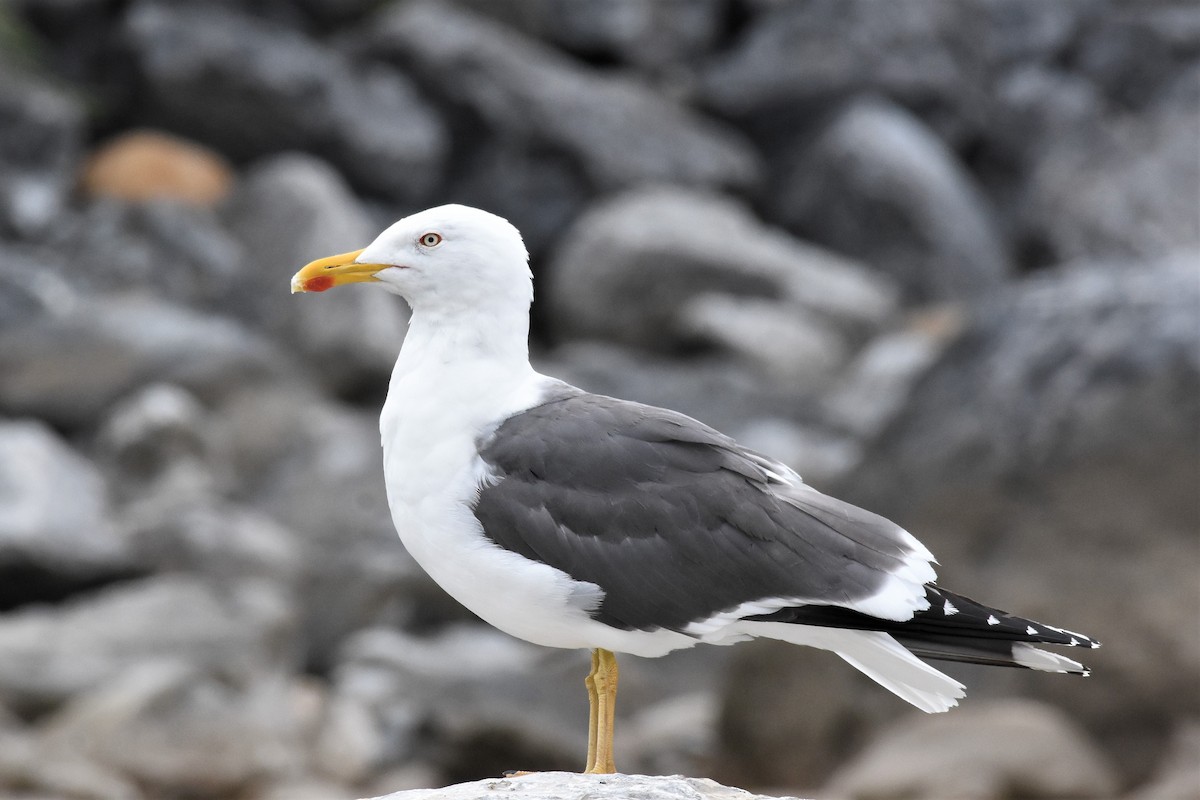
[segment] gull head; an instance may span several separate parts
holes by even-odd
[[[418,212],[394,223],[363,249],[315,260],[298,271],[291,280],[292,292],[321,292],[346,283],[373,283],[403,297],[415,310],[434,308],[471,312],[498,302],[522,302],[525,309],[532,300],[532,281],[527,252],[519,232],[507,220],[482,210],[460,205],[445,205]]]

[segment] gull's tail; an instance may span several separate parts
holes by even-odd
[[[946,711],[965,695],[963,685],[924,663],[919,658],[1087,675],[1088,669],[1076,661],[1036,646],[1042,644],[1094,648],[1100,644],[1087,636],[1007,614],[930,584],[925,587],[929,607],[903,622],[882,619],[835,606],[798,606],[743,619],[736,626],[745,633],[831,650],[889,690],[927,712]]]

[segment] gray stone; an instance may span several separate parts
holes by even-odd
[[[231,443],[236,481],[248,502],[293,532],[301,563],[301,609],[305,655],[311,665],[328,666],[340,641],[351,632],[372,624],[402,624],[435,608],[450,608],[452,616],[466,613],[444,600],[419,609],[416,600],[433,592],[432,582],[414,563],[397,538],[386,501],[376,412],[359,412],[294,388],[280,387],[270,391],[247,392],[221,409],[221,436]]]
[[[812,104],[872,89],[911,103],[925,104],[948,97],[964,83],[963,64],[944,43],[957,15],[950,4],[928,3],[890,4],[882,8],[868,0],[822,0],[811,3],[774,5],[758,16],[731,51],[717,58],[706,76],[704,98],[725,114],[737,116],[762,116]]]
[[[50,225],[62,210],[72,188],[83,136],[84,114],[81,101],[49,83],[15,67],[4,57],[0,62],[0,230],[6,229],[27,235],[41,232]]]
[[[127,546],[115,533],[103,478],[93,465],[69,447],[54,432],[38,420],[0,421],[0,608],[8,608],[23,602],[49,598],[73,586],[79,586],[128,573],[132,566]]]
[[[878,736],[864,752],[839,769],[821,793],[843,798],[912,797],[951,797],[978,800],[1005,800],[1016,795],[1025,798],[1114,797],[1117,783],[1111,769],[1083,731],[1057,710],[1035,702],[1009,701],[963,708],[948,714],[906,718]]]
[[[764,382],[758,369],[728,355],[711,355],[683,360],[652,353],[637,353],[625,348],[603,343],[580,341],[559,346],[552,353],[535,358],[535,364],[541,372],[563,379],[588,391],[678,410],[733,436],[758,418],[790,419],[797,414],[797,399],[791,387],[780,387]]]
[[[232,683],[180,658],[139,663],[65,705],[42,726],[42,749],[49,753],[78,753],[96,763],[125,775],[159,796],[187,792],[210,796],[232,796],[267,778],[294,772],[300,765],[300,752],[287,713],[286,682],[274,676],[261,677],[242,684]]]
[[[118,402],[99,428],[96,439],[97,458],[103,465],[115,494],[123,500],[164,492],[177,496],[206,495],[217,488],[216,478],[209,464],[214,445],[210,440],[205,409],[193,395],[180,387],[168,384],[151,384]]]
[[[844,364],[848,357],[848,344],[836,331],[796,313],[795,309],[777,301],[712,293],[696,295],[683,304],[677,323],[680,337],[720,347],[737,355],[760,370],[764,376],[778,385],[792,388],[797,395],[821,385]]]
[[[774,213],[793,230],[866,262],[899,281],[908,300],[918,302],[984,296],[1003,282],[1011,269],[1006,246],[994,226],[987,201],[952,152],[917,119],[899,107],[877,100],[856,102],[836,116],[783,177]]]
[[[1177,76],[1193,62],[1200,48],[1200,10],[1193,4],[1176,0],[1139,4],[1112,4],[1096,15],[1079,38],[1073,54],[1073,67],[1099,86],[1109,98],[1125,108],[1141,109],[1159,101]]]
[[[711,773],[724,782],[738,785],[816,787],[823,783],[837,766],[865,743],[874,727],[912,708],[890,695],[831,653],[771,640],[757,640],[732,647],[732,660],[724,676],[717,729],[717,745]]]
[[[236,680],[283,661],[289,654],[294,613],[279,592],[264,584],[245,584],[221,593],[193,577],[173,575],[126,583],[52,607],[31,607],[0,617],[0,650],[6,654],[0,662],[0,700],[23,712],[43,711],[61,704],[65,699],[114,679],[137,664],[166,658],[183,660],[197,669],[217,671]]]
[[[417,1],[389,8],[354,35],[351,44],[365,54],[409,65],[422,81],[446,101],[469,107],[496,138],[539,143],[571,157],[596,188],[603,190],[654,181],[746,188],[758,180],[759,165],[754,153],[735,131],[701,116],[631,80],[604,75],[491,20],[443,4]]]
[[[586,58],[615,60],[653,71],[678,69],[679,65],[702,56],[715,44],[722,30],[725,7],[721,0],[660,0],[651,4],[633,0],[598,0],[586,3],[563,0],[474,0],[469,5],[473,10],[493,16],[533,37],[546,40]]]
[[[1155,767],[1151,779],[1127,796],[1126,800],[1195,800],[1200,797],[1200,761],[1196,758],[1200,750],[1200,723],[1192,721],[1183,725],[1174,735],[1169,747]]]
[[[65,277],[67,269],[64,259],[51,253],[47,248],[0,241],[0,330],[24,325],[43,315],[66,313],[78,305],[77,292]]]
[[[469,158],[447,195],[455,201],[488,210],[507,219],[520,231],[534,267],[538,269],[543,254],[553,246],[569,224],[583,209],[591,194],[587,178],[571,157],[534,143],[497,137],[484,143]]]
[[[979,670],[968,677],[969,697],[1023,694],[1070,709],[1130,772],[1148,760],[1179,720],[1200,714],[1200,697],[1185,677],[1200,668],[1200,641],[1178,633],[1194,625],[1200,592],[1195,576],[1200,559],[1200,513],[1194,488],[1200,484],[1200,420],[1195,411],[1200,391],[1200,340],[1196,336],[1200,293],[1194,258],[1184,258],[1119,266],[1091,265],[1031,280],[975,311],[963,331],[911,391],[903,408],[833,493],[898,521],[925,542],[941,562],[940,583],[1028,617],[1093,634],[1109,646],[1084,655],[1093,677],[1079,681],[1017,671]],[[1136,549],[1136,568],[1114,570],[1112,564],[1129,559],[1130,546]],[[1166,646],[1170,658],[1148,655]]]
[[[1023,235],[1049,253],[1052,263],[1085,258],[1155,258],[1182,248],[1200,249],[1200,188],[1200,159],[1196,159],[1196,142],[1200,140],[1200,104],[1159,109],[1140,115],[1106,119],[1104,124],[1084,126],[1055,142],[1036,163],[1021,201]]]
[[[923,376],[936,364],[947,347],[954,341],[964,325],[963,315],[959,309],[944,307],[910,319],[904,327],[880,335],[863,348],[822,399],[823,419],[837,429],[845,431],[864,441],[871,441],[882,433],[907,406],[909,397]]]
[[[139,97],[143,115],[170,128],[181,129],[235,157],[249,158],[284,149],[308,149],[324,153],[360,187],[411,203],[427,196],[440,176],[447,138],[441,121],[404,76],[383,68],[358,69],[337,53],[291,29],[251,17],[228,7],[142,2],[131,7],[123,30],[146,90]]]
[[[181,497],[168,490],[132,504],[121,513],[118,524],[134,560],[141,567],[159,572],[180,571],[201,574],[214,586],[235,586],[247,580],[263,579],[283,590],[298,590],[305,570],[303,549],[297,535],[261,512],[204,495],[185,494]]]
[[[766,800],[766,796],[752,794],[743,790],[722,785],[712,780],[680,776],[610,775],[587,775],[557,772],[538,772],[511,778],[489,779],[437,789],[407,790],[380,797],[373,800],[498,800],[503,797],[524,800],[564,800],[577,797],[619,800],[635,797],[647,800]]]
[[[822,328],[821,336],[848,343],[881,325],[895,309],[894,291],[889,281],[842,257],[795,240],[781,231],[765,227],[741,204],[729,198],[672,188],[646,188],[614,197],[587,212],[567,233],[549,269],[549,291],[542,294],[559,337],[605,339],[650,350],[670,351],[694,341],[694,322],[688,323],[685,316],[692,302],[700,295],[723,294],[740,300],[775,305],[777,315],[801,317],[809,329]],[[708,325],[705,334],[743,350],[753,332],[724,332]],[[823,357],[810,351],[811,360]]]
[[[386,381],[403,340],[408,310],[392,295],[370,286],[352,286],[320,295],[290,295],[290,276],[310,260],[365,247],[378,233],[364,209],[338,174],[321,160],[303,154],[285,154],[261,161],[251,168],[226,207],[225,218],[247,253],[239,281],[227,287],[223,308],[231,310],[248,325],[267,330],[310,361],[322,383],[341,389]]]
[[[870,0],[820,0],[816,2],[761,4],[762,9],[731,49],[716,56],[703,78],[702,97],[725,115],[742,118],[775,135],[803,130],[826,104],[861,95],[883,96],[916,110],[943,136],[953,141],[976,131],[988,103],[991,76],[1013,63],[1050,62],[1067,49],[1093,0],[1066,0],[1049,4],[1034,0],[973,0],[956,3],[903,2],[880,5]]]
[[[159,296],[187,306],[211,308],[221,300],[223,287],[240,280],[244,255],[238,243],[223,227],[212,209],[167,201],[132,204],[102,198],[87,204],[80,212],[60,215],[52,235],[46,236],[50,255],[64,266],[61,273],[82,296],[123,291],[152,291]]]
[[[67,315],[36,318],[26,325],[0,330],[0,372],[6,377],[0,384],[0,413],[38,416],[56,425],[79,426],[94,422],[111,404],[145,382],[156,381],[176,383],[195,392],[202,399],[212,400],[243,384],[287,372],[282,359],[264,341],[231,320],[197,313],[144,295],[107,296],[103,302],[88,301]]]
[[[74,800],[141,800],[144,796],[134,782],[112,770],[98,765],[73,752],[48,753],[31,732],[0,731],[0,797],[4,800],[60,800],[65,797]]]
[[[384,747],[376,751],[376,766],[385,768],[410,763],[413,753],[423,754],[440,769],[442,782],[517,769],[580,769],[586,750],[587,705],[582,681],[588,668],[586,652],[541,649],[474,623],[447,627],[434,634],[417,636],[387,629],[369,629],[347,641],[334,674],[333,702],[357,709],[350,716],[367,715]],[[706,721],[712,712],[711,687],[726,650],[676,652],[660,659],[621,659],[622,694],[618,707],[620,733],[616,737],[618,764],[624,770],[648,769],[656,765],[695,763],[709,743],[704,730],[689,730],[689,721]]]

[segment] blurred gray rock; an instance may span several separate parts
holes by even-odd
[[[295,389],[278,388],[272,391],[247,392],[221,410],[222,436],[233,445],[232,458],[241,499],[275,519],[294,534],[301,561],[300,597],[305,656],[314,667],[326,668],[341,640],[357,629],[375,624],[402,624],[427,611],[415,607],[416,600],[431,592],[432,582],[411,559],[397,537],[386,501],[376,412],[362,413]]]
[[[254,333],[228,319],[194,312],[145,295],[110,295],[101,302],[85,302],[68,315],[36,318],[26,325],[0,330],[0,372],[6,377],[0,384],[0,413],[38,416],[53,424],[71,427],[91,424],[112,403],[144,383],[154,381],[176,383],[196,393],[203,400],[216,398],[243,384],[286,373],[286,361]]]
[[[868,263],[897,280],[909,302],[985,296],[1002,283],[1011,269],[1005,243],[995,229],[989,204],[952,152],[922,123],[903,109],[888,103],[872,100],[855,103],[836,116],[782,178],[774,214],[794,231]]]
[[[289,720],[285,681],[268,677],[240,684],[212,675],[202,667],[178,658],[140,663],[70,701],[42,726],[42,748],[47,752],[81,753],[91,761],[125,775],[159,796],[189,791],[215,797],[234,795],[269,777],[297,770],[301,755]]]
[[[483,780],[435,789],[407,790],[379,797],[373,800],[468,800],[501,795],[518,800],[562,800],[575,797],[585,797],[600,800],[622,800],[633,797],[649,800],[767,800],[767,796],[753,794],[747,791],[722,785],[709,779],[674,776],[664,777],[640,775],[588,775],[558,772],[536,772],[517,777]],[[791,796],[781,800],[798,800]]]
[[[77,305],[77,293],[65,276],[67,269],[64,259],[49,252],[48,248],[0,241],[0,330],[24,325],[43,315],[67,313]]]
[[[1177,0],[1161,0],[1157,2],[1127,4],[1108,3],[1102,12],[1095,14],[1080,36],[1072,60],[1073,67],[1099,86],[1107,96],[1123,107],[1140,109],[1159,101],[1181,71],[1194,62],[1200,50],[1200,10],[1194,4]]]
[[[943,308],[914,316],[901,328],[881,334],[864,347],[821,400],[824,421],[865,441],[871,441],[885,430],[895,417],[907,408],[910,396],[924,375],[936,364],[947,347],[956,339],[964,324],[962,310]]]
[[[583,209],[591,193],[586,176],[570,156],[538,143],[500,139],[485,143],[472,153],[447,194],[454,201],[484,209],[503,217],[517,227],[530,254],[534,269],[538,269],[543,254],[556,243],[567,226]]]
[[[535,366],[543,373],[563,379],[588,391],[677,410],[732,435],[756,419],[768,417],[791,418],[797,411],[797,399],[792,388],[765,384],[756,368],[730,356],[717,354],[683,360],[650,353],[635,353],[626,348],[604,343],[581,341],[566,344],[543,356],[534,356]]]
[[[225,209],[224,216],[245,250],[244,268],[236,283],[227,286],[224,305],[247,324],[265,330],[308,359],[322,383],[339,389],[356,388],[368,383],[385,385],[403,341],[408,314],[404,305],[395,296],[371,286],[351,286],[319,295],[290,295],[290,276],[311,260],[366,247],[378,233],[364,209],[338,174],[320,159],[300,154],[286,154],[261,161],[251,168]]]
[[[586,652],[538,648],[476,623],[446,627],[434,634],[417,636],[386,629],[366,630],[347,641],[334,674],[333,701],[370,720],[374,728],[375,765],[407,764],[413,758],[437,765],[444,782],[497,774],[507,769],[580,769],[586,750],[587,703],[583,683],[588,668]],[[688,730],[689,721],[704,721],[713,711],[711,688],[725,653],[711,649],[672,654],[662,659],[624,658],[621,662],[622,699],[618,705],[619,727],[630,730],[631,742],[617,745],[625,748],[623,770],[644,770],[656,765],[691,763],[710,745],[703,731]],[[644,751],[634,752],[638,741],[647,745]]]
[[[1021,203],[1024,234],[1060,261],[1088,258],[1154,258],[1184,247],[1200,250],[1200,216],[1195,213],[1200,202],[1200,161],[1195,154],[1200,136],[1200,103],[1154,110],[1142,115],[1106,119],[1106,124],[1083,127],[1053,143],[1035,165]]]
[[[112,770],[102,767],[74,752],[47,753],[32,731],[8,729],[0,729],[0,796],[6,800],[31,800],[67,798],[71,800],[141,800],[144,796],[134,782]]]
[[[42,600],[52,600],[86,587],[129,574],[135,570],[129,549],[114,529],[104,479],[94,466],[66,444],[41,421],[29,420],[0,421],[0,610]]]
[[[822,376],[835,367],[839,350],[845,358],[851,343],[884,322],[894,310],[895,296],[890,282],[837,255],[803,243],[761,224],[746,207],[731,199],[674,188],[646,188],[617,196],[591,209],[570,228],[549,268],[547,291],[541,293],[558,337],[605,339],[648,350],[671,351],[701,341],[744,354],[769,327],[788,340],[804,339],[799,346],[779,345],[777,353],[762,345],[767,363],[792,360],[786,369],[768,376],[793,386],[798,375]],[[703,299],[713,294],[730,298],[721,302]]]
[[[882,7],[870,0],[820,0],[816,2],[761,4],[762,9],[731,49],[716,56],[703,79],[701,95],[722,114],[740,118],[772,137],[807,128],[817,112],[830,103],[866,94],[886,97],[917,111],[942,136],[953,142],[976,129],[989,102],[988,89],[994,73],[1015,62],[1036,63],[1057,59],[1069,46],[1092,0],[1065,0],[1051,4],[1033,0],[972,0],[956,3],[891,2]]]
[[[0,60],[0,206],[0,229],[27,235],[41,232],[51,224],[62,210],[73,184],[83,136],[84,114],[82,102],[65,91],[12,65],[6,57]]]
[[[964,707],[946,715],[909,716],[881,734],[866,750],[841,768],[821,792],[830,796],[862,800],[881,797],[951,797],[978,800],[1005,800],[1017,793],[1024,798],[1113,797],[1118,786],[1111,769],[1083,731],[1058,710],[1033,702],[1008,700],[998,703]]]
[[[173,202],[155,202],[128,204],[103,198],[89,203],[77,213],[62,214],[54,230],[45,237],[49,253],[64,266],[62,274],[81,295],[122,291],[152,291],[157,295],[186,306],[210,308],[222,298],[226,286],[239,281],[243,254],[238,242],[224,229],[212,209]]]
[[[406,65],[444,101],[465,106],[481,119],[491,135],[501,139],[540,143],[571,157],[599,190],[655,181],[747,188],[756,182],[760,168],[755,154],[734,130],[708,120],[636,82],[600,73],[489,19],[442,4],[419,0],[390,7],[355,34],[349,44],[362,54]],[[475,128],[473,139],[483,139],[483,131]]]
[[[711,774],[731,785],[818,786],[847,758],[867,741],[873,728],[911,708],[830,653],[772,640],[757,640],[732,647],[732,658],[723,680],[717,729],[717,747]]]
[[[833,329],[796,313],[796,309],[774,300],[715,293],[697,294],[682,305],[676,325],[680,339],[717,344],[723,349],[736,354],[781,386],[792,387],[798,394],[822,383],[845,363],[849,355],[848,343]]]
[[[651,4],[633,0],[600,0],[583,4],[570,0],[472,0],[468,5],[472,10],[492,16],[532,37],[548,41],[585,58],[617,61],[650,70],[672,70],[705,54],[716,42],[722,29],[726,8],[722,0],[660,0]]]
[[[335,672],[331,711],[358,716],[367,725],[365,740],[351,762],[367,762],[376,767],[405,762],[420,754],[450,773],[469,764],[474,774],[491,774],[516,767],[533,769],[576,768],[586,751],[586,696],[582,687],[586,656],[544,650],[480,625],[459,625],[432,636],[419,637],[385,629],[366,630],[347,641]],[[345,737],[339,742],[318,742],[317,756],[328,762],[333,748],[346,749],[353,745]]]
[[[1190,800],[1200,796],[1200,761],[1196,757],[1200,752],[1200,722],[1190,721],[1181,727],[1176,733],[1155,769],[1151,779],[1128,796],[1126,800],[1176,800],[1181,797]]]
[[[704,774],[715,752],[716,724],[719,710],[717,698],[710,691],[697,691],[687,694],[681,694],[638,708],[632,716],[621,721],[621,733],[614,740],[615,760],[626,774],[670,775]]]
[[[206,411],[193,395],[180,387],[168,384],[152,384],[118,402],[98,429],[96,448],[98,460],[104,467],[114,493],[123,500],[158,492],[167,492],[174,496],[192,496],[208,494],[217,488],[217,478],[209,463],[213,446],[209,439]]]
[[[25,713],[42,711],[111,680],[140,663],[175,658],[197,669],[215,671],[233,681],[285,662],[290,653],[295,614],[278,593],[264,584],[245,584],[232,591],[219,592],[194,577],[168,575],[117,585],[87,596],[79,596],[59,606],[27,608],[0,617],[0,689],[0,700]]]
[[[118,524],[134,560],[140,567],[157,572],[186,572],[200,574],[213,586],[234,587],[244,581],[262,579],[286,592],[296,590],[304,572],[303,553],[297,536],[260,512],[212,497],[176,496],[164,492],[127,507],[119,518]]]
[[[288,149],[310,149],[329,157],[358,186],[408,203],[427,197],[440,177],[447,139],[440,119],[405,77],[385,68],[357,69],[337,53],[291,29],[252,17],[227,7],[140,1],[129,10],[124,33],[145,91],[138,96],[142,116],[173,129],[183,130],[234,157],[248,158]]]
[[[1029,281],[978,309],[964,330],[910,392],[905,405],[834,493],[905,525],[938,555],[940,583],[1019,614],[1091,634],[1110,646],[1085,655],[1094,677],[1077,681],[1014,671],[982,670],[967,679],[972,695],[1022,693],[1072,709],[1129,769],[1146,762],[1181,718],[1200,714],[1200,697],[1182,676],[1200,670],[1200,641],[1178,633],[1193,625],[1200,592],[1195,576],[1200,559],[1200,509],[1195,488],[1200,482],[1200,415],[1200,338],[1196,337],[1200,290],[1193,257],[1126,265],[1089,265]],[[1110,567],[1129,561],[1130,569]]]

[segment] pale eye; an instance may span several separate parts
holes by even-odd
[[[421,245],[428,248],[436,247],[438,245],[443,241],[443,237],[439,234],[435,232],[429,232],[422,235],[419,240]]]

